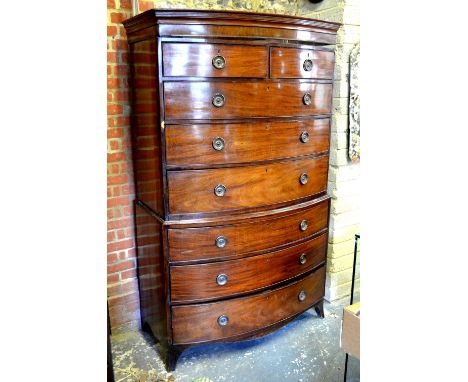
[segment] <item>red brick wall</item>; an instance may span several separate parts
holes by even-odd
[[[132,0],[107,0],[108,11],[107,18],[107,76],[108,126],[107,131],[108,145],[107,174],[108,186],[107,190],[108,224],[107,239],[108,243],[107,256],[107,292],[111,326],[114,333],[139,327],[140,312],[138,290],[136,275],[136,254],[134,242],[134,227],[132,207],[132,202],[134,198],[134,186],[132,180],[131,147],[130,143],[129,120],[130,109],[128,101],[128,67],[127,63],[128,49],[125,31],[121,21],[132,16]]]

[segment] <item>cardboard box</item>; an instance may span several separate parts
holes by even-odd
[[[343,309],[343,317],[341,331],[341,335],[340,346],[345,352],[358,359],[360,359],[360,302],[347,307]]]

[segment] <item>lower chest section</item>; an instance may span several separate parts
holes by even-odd
[[[261,331],[289,319],[323,300],[325,281],[325,267],[328,239],[329,198],[305,206],[293,208],[286,213],[268,213],[245,222],[199,227],[171,227],[167,231],[169,294],[172,337],[175,344],[183,344],[234,339]]]

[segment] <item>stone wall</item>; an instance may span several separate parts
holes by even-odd
[[[278,13],[283,14],[296,15],[300,12],[301,4],[306,2],[301,1],[275,0],[254,0],[250,1],[242,0],[138,0],[138,12],[141,13],[143,11],[154,8],[173,8],[196,9],[212,9],[235,10],[270,13]]]

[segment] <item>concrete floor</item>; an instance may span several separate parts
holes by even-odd
[[[342,308],[348,304],[350,300],[347,299],[332,303],[325,303],[325,319],[318,318],[313,310],[309,310],[287,325],[273,333],[262,338],[238,343],[202,345],[188,349],[180,356],[175,372],[167,373],[157,351],[157,346],[148,334],[139,332],[131,332],[115,336],[111,338],[114,369],[116,382],[164,382],[168,381],[187,382],[217,382],[222,381],[251,382],[304,382],[308,381],[333,382],[343,381],[345,355],[339,347]],[[359,362],[351,357],[348,366],[348,381],[359,382]]]

